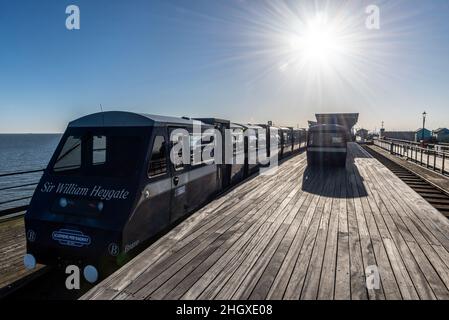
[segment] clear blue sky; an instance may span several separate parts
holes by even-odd
[[[0,132],[63,132],[68,121],[86,114],[99,111],[101,103],[105,110],[125,110],[177,116],[216,116],[244,122],[264,122],[271,120],[280,125],[305,126],[315,112],[360,112],[360,125],[372,130],[384,120],[388,129],[416,129],[421,123],[420,115],[424,109],[429,113],[428,122],[430,129],[442,126],[449,127],[449,1],[373,1],[336,1],[216,0],[136,0],[128,1],[98,0],[0,0]],[[338,45],[345,50],[335,58],[336,53],[327,51],[319,63],[315,56],[308,60],[304,58],[305,51],[292,46],[292,39],[303,36],[306,22],[323,13],[338,32]],[[65,7],[71,4],[79,5],[81,13],[81,29],[70,31],[65,28]],[[380,7],[380,30],[368,30],[365,26],[365,7],[373,3]]]

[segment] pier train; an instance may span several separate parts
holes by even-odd
[[[336,124],[319,124],[309,128],[307,142],[307,157],[308,165],[312,166],[319,165],[334,165],[344,167],[346,163],[347,153],[347,143],[352,140],[346,127]]]
[[[34,268],[36,263],[61,266],[72,264],[84,269],[84,275],[88,281],[95,282],[99,274],[113,266],[120,266],[144,243],[203,205],[221,192],[238,183],[256,171],[260,165],[257,161],[250,161],[250,151],[269,151],[269,146],[264,146],[271,141],[277,141],[279,148],[277,157],[285,157],[306,146],[306,130],[272,126],[235,124],[225,120],[211,118],[195,119],[167,117],[115,111],[92,114],[70,122],[36,189],[25,216],[27,251],[23,261],[27,268]],[[201,131],[212,129],[218,130],[224,137],[226,129],[231,130],[234,137],[233,155],[243,157],[243,163],[226,163],[225,143],[222,144],[223,165],[211,161],[196,162],[170,161],[170,151],[174,145],[171,138],[176,129],[184,129],[190,136],[189,143],[202,143],[202,139],[195,136],[194,124],[201,124]],[[246,130],[255,130],[255,135],[245,135]],[[237,142],[243,144],[243,150],[236,147]],[[265,134],[257,129],[267,129]]]

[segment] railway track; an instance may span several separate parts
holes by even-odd
[[[443,190],[410,170],[391,160],[374,150],[374,149],[367,146],[362,147],[371,155],[379,161],[421,196],[430,204],[448,218],[449,218],[449,192]]]

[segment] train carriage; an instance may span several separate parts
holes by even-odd
[[[319,124],[309,128],[307,144],[307,159],[309,165],[326,165],[345,166],[347,154],[347,144],[350,140],[350,136],[346,127],[335,124]]]
[[[306,146],[307,140],[307,135],[306,130],[302,129],[293,129],[292,136],[293,134],[293,152],[297,152],[298,151],[302,148]]]
[[[27,239],[27,255],[25,259],[28,264],[39,263],[51,265],[73,263],[79,265],[93,265],[97,270],[110,264],[119,265],[126,260],[129,251],[203,204],[221,189],[219,169],[215,163],[173,163],[169,160],[170,134],[179,129],[192,135],[193,121],[188,119],[144,115],[122,112],[105,112],[84,117],[70,123],[41,179],[25,216]],[[201,127],[204,131],[214,127],[203,123]]]
[[[293,128],[287,127],[282,127],[280,128],[281,142],[281,149],[280,151],[281,157],[285,157],[289,155],[293,152],[293,146],[294,142],[293,137]]]

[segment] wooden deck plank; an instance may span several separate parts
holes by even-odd
[[[157,241],[127,265],[86,294],[82,299],[326,299],[449,299],[449,222],[403,182],[359,146],[350,144],[350,156],[346,170],[328,172],[307,168],[304,154],[297,155],[281,164],[273,176],[258,176],[230,191],[194,214]],[[367,290],[365,269],[373,265],[379,268],[381,283],[380,289]]]
[[[303,221],[299,227],[293,240],[292,244],[287,252],[286,256],[277,274],[267,295],[267,299],[273,299],[275,300],[283,298],[298,257],[313,217],[317,207],[320,196],[316,194],[311,194],[311,200],[307,208]],[[320,174],[315,181],[317,183],[311,183],[312,188],[321,190],[323,185],[319,180],[323,178]]]
[[[387,228],[381,216],[379,207],[380,199],[376,200],[377,193],[373,193],[373,186],[370,179],[365,179],[363,183],[364,192],[366,192],[368,196],[362,199],[362,203],[367,223],[376,262],[376,264],[380,272],[381,285],[386,299],[393,300],[401,299],[401,294],[388,258],[388,256],[382,241],[383,238],[389,239],[391,237]],[[368,174],[362,165],[358,165],[358,169],[365,178]],[[360,187],[362,186],[359,176],[357,179]]]
[[[250,215],[250,212],[256,207],[262,206],[265,203],[258,203],[258,199],[264,197],[265,191],[270,189],[277,180],[277,176],[265,177],[260,178],[265,182],[263,188],[255,188],[252,180],[246,185],[242,185],[224,195],[218,199],[220,206],[218,206],[214,203],[202,209],[194,215],[188,218],[183,224],[179,225],[141,254],[141,259],[128,264],[116,273],[104,281],[99,285],[112,289],[104,293],[96,293],[97,298],[109,299],[114,297],[119,292],[132,283],[144,273],[148,271],[149,266],[158,261],[170,256],[172,252],[176,252],[212,228],[217,227],[232,218],[235,213],[239,212],[243,215]],[[213,209],[221,206],[225,207],[225,212],[218,208],[216,214],[210,215],[211,212],[215,213]],[[227,198],[231,200],[232,205],[226,205]],[[300,160],[297,165],[300,166],[304,163],[304,160]],[[233,201],[235,196],[240,201]],[[148,263],[149,259],[154,263]]]
[[[297,230],[303,218],[305,211],[301,211],[307,197],[308,193],[302,191],[297,193],[297,196],[294,201],[289,204],[287,211],[288,213],[286,218],[283,223],[282,227],[285,228],[285,232],[280,232],[279,237],[272,241],[266,251],[263,252],[260,258],[252,269],[246,276],[245,281],[240,286],[235,294],[234,293],[233,299],[249,299],[250,295],[254,300],[254,295],[259,294],[257,295],[263,294],[261,291],[257,292],[261,288],[255,288],[258,283],[262,283],[265,281],[260,279],[264,273],[267,266],[272,260],[285,239],[286,239],[287,243],[291,243],[293,230]],[[267,289],[263,292],[267,293]],[[271,280],[269,284],[271,287]],[[274,277],[271,278],[273,281]],[[255,291],[253,295],[251,294]]]
[[[342,177],[339,170],[331,173],[333,178],[329,184],[329,193],[326,197],[320,222],[311,259],[308,267],[308,271],[305,280],[301,294],[301,299],[305,299],[309,300],[318,298],[321,278],[326,279],[329,275],[333,275],[334,271],[331,264],[326,266],[331,268],[323,270],[326,247],[331,252],[330,259],[333,260],[332,251],[336,252],[336,242],[328,241],[330,229],[332,210],[338,203],[334,199],[338,191],[337,185],[339,185],[339,181]]]
[[[126,289],[129,294],[136,295],[134,288],[141,292],[137,295],[144,297],[149,294],[148,290],[145,292],[144,286],[152,290],[159,287],[169,277],[186,263],[189,261],[210,244],[224,232],[229,229],[232,232],[237,231],[242,226],[251,226],[250,221],[246,221],[245,219],[253,218],[257,223],[262,223],[261,219],[257,219],[257,214],[258,210],[254,210],[253,214],[248,213],[245,215],[246,211],[239,212],[235,218],[230,220],[227,226],[224,226],[225,230],[215,230],[210,235],[205,233],[199,237],[201,240],[191,246],[186,246],[181,250],[170,255],[170,258],[176,259],[178,256],[182,256],[181,260],[174,263],[168,259],[162,261],[162,263],[157,263],[151,268],[146,271],[146,274],[141,277],[142,281],[136,281]],[[283,193],[283,191],[288,191],[289,185],[279,184],[279,192],[275,192],[276,197],[266,199],[267,203],[265,207],[274,207],[277,197],[280,197]],[[252,226],[255,230],[257,224]],[[242,221],[236,219],[242,218],[244,219]],[[237,220],[239,223],[234,224]],[[164,275],[160,275],[160,273],[164,273]],[[147,283],[143,285],[144,281]]]
[[[290,200],[291,200],[298,190],[299,189],[294,189],[282,202],[280,207],[277,207],[276,212],[274,212],[274,214],[277,218],[281,212],[283,207],[282,208],[282,203],[285,203],[286,206]],[[267,217],[266,223],[269,225],[270,225],[270,217]],[[164,285],[165,289],[161,292],[164,292],[164,290],[167,294],[167,285]],[[261,239],[264,239],[265,237],[269,237],[268,233],[265,233],[264,237]],[[173,287],[177,285],[180,281],[178,281]],[[170,289],[171,290],[173,288],[168,287],[168,289]],[[258,245],[259,245],[263,242],[259,242]],[[217,255],[217,259],[219,256],[220,255]],[[254,249],[253,252],[256,252]],[[258,212],[259,214],[261,213],[259,212]]]
[[[318,299],[323,300],[332,300],[334,297],[336,274],[338,243],[338,227],[339,229],[338,221],[341,209],[340,203],[339,199],[341,195],[341,181],[344,177],[344,172],[340,169],[336,175],[336,179],[334,187],[331,212],[330,213],[327,237],[324,249],[325,250],[323,260],[318,293]]]
[[[250,296],[249,299],[259,300],[260,299],[266,299],[273,283],[292,245],[294,239],[302,222],[305,218],[306,213],[312,199],[311,195],[307,193],[303,193],[303,202],[299,209],[298,214],[293,221],[277,249],[270,260],[268,265],[259,279],[257,284]]]
[[[302,247],[293,270],[283,298],[288,300],[295,299],[299,299],[304,289],[304,285],[306,281],[311,282],[314,280],[309,280],[308,276],[312,276],[306,271],[311,270],[314,274],[319,276],[321,270],[317,270],[320,261],[312,259],[315,246],[320,228],[325,225],[326,215],[325,208],[330,199],[320,194],[316,209],[303,243]],[[323,185],[324,194],[328,194],[332,189],[332,183],[335,179],[329,179],[330,175],[324,174]],[[314,287],[310,288],[308,284],[305,291],[312,290],[311,294],[317,289]],[[315,269],[308,269],[311,263],[315,265]],[[319,243],[316,250],[321,251],[321,244]],[[324,235],[323,231],[320,235]]]
[[[201,277],[186,293],[182,298],[185,299],[189,299],[196,297],[212,298],[219,292],[222,287],[229,279],[239,265],[239,261],[247,256],[249,251],[249,247],[255,245],[255,239],[250,232],[241,236],[243,237],[231,247],[231,249],[221,256],[219,260],[205,273]],[[268,218],[269,214],[276,213],[276,206],[274,202],[259,211],[263,213],[262,217]],[[261,226],[268,227],[268,224],[262,225],[266,220],[259,218],[261,224],[255,224],[251,227],[255,230]],[[263,236],[263,232],[259,231],[259,235]]]
[[[392,216],[398,215],[397,209],[391,201],[391,192],[387,194],[388,187],[384,185],[385,179],[399,179],[387,170],[383,170],[373,175],[369,175],[369,178],[374,178],[377,184],[378,190],[382,190],[385,192],[377,192],[383,203],[385,209],[382,216],[390,232],[390,237],[386,242],[385,246],[389,246],[387,251],[392,262],[396,277],[398,280],[403,297],[409,299],[417,299],[417,294],[423,298],[428,299],[433,299],[434,295],[424,276],[411,255],[410,251],[404,239],[403,235],[408,235],[404,238],[414,242],[412,235],[406,229],[405,225],[401,223],[399,219],[393,219]],[[388,241],[391,239],[395,240],[392,242]]]
[[[417,229],[411,228],[408,234],[412,237],[410,241],[406,240],[406,237],[401,238],[406,234],[403,228],[407,227],[403,224],[399,224],[398,221],[404,217],[400,217],[394,221],[389,222],[389,226],[396,229],[392,231],[393,237],[399,237],[394,240],[399,244],[400,250],[414,283],[420,297],[424,299],[433,299],[437,297],[441,298],[445,296],[443,292],[446,289],[441,289],[442,284],[439,279],[435,278],[435,274],[428,264],[423,252],[420,247],[429,246],[423,237],[419,237],[417,233]],[[380,184],[384,181],[393,179],[384,176],[385,179],[378,180]],[[399,204],[394,207],[397,208],[402,199],[398,198],[397,199]],[[415,245],[415,243],[419,243],[421,245]],[[415,240],[417,239],[422,239],[419,241]],[[436,292],[438,295],[434,296]]]
[[[210,284],[210,288],[206,288],[200,297],[205,298],[210,298],[215,297],[219,298],[224,296],[228,299],[232,297],[232,292],[244,276],[236,270],[241,269],[241,266],[246,264],[251,265],[253,261],[254,254],[260,252],[260,246],[264,244],[264,241],[258,241],[252,238],[250,243],[240,255],[235,259],[232,264],[225,265],[223,271],[224,274],[218,275]],[[278,210],[280,206],[287,205],[284,198],[282,202],[278,200],[278,205],[271,206],[270,210],[277,214],[269,216],[273,217],[279,217],[283,210]],[[271,229],[271,223],[266,223],[267,230]],[[272,234],[273,230],[268,232],[268,238]],[[267,238],[265,231],[263,234],[263,239]],[[293,182],[290,187],[293,187],[297,182]],[[223,290],[224,285],[230,289]],[[270,222],[269,218],[266,222]],[[276,228],[275,224],[274,228]]]
[[[18,216],[20,217],[13,218],[0,222],[0,289],[7,287],[11,285],[18,280],[39,270],[44,266],[38,265],[36,269],[31,271],[26,269],[23,264],[23,257],[26,251],[26,246],[24,222],[23,216]]]
[[[349,247],[349,233],[347,204],[347,200],[346,179],[341,179],[340,184],[340,193],[339,206],[338,225],[337,252],[334,299],[339,300],[349,300],[351,296],[350,268]]]
[[[360,238],[355,210],[356,210],[352,192],[349,186],[349,181],[346,181],[347,194],[348,198],[347,206],[348,214],[349,246],[350,268],[351,297],[354,300],[363,300],[368,299],[365,275],[363,264]]]

